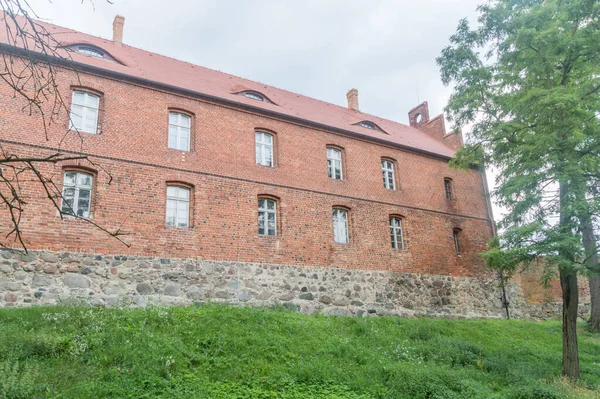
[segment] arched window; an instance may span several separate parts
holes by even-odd
[[[348,211],[344,209],[338,208],[333,208],[333,219],[334,237],[334,241],[338,243],[349,243],[348,224]]]
[[[339,180],[343,180],[342,159],[342,151],[336,148],[327,147],[328,176],[330,178]]]
[[[98,58],[104,58],[104,53],[100,50],[93,47],[80,45],[82,46],[77,47],[76,51],[79,53],[90,56]]]
[[[169,111],[168,138],[168,147],[174,149],[185,151],[190,151],[191,116],[179,112]]]
[[[258,198],[258,231],[259,235],[268,236],[277,236],[277,201],[273,199],[269,198]]]
[[[359,125],[365,128],[373,130],[377,130],[377,128],[375,124],[371,122],[367,121],[363,121],[359,123]]]
[[[249,91],[243,93],[244,96],[251,99],[261,101],[265,101],[265,98],[261,95],[255,92],[251,92]]]
[[[70,129],[88,133],[96,134],[98,130],[98,119],[100,100],[100,96],[84,91],[78,90],[74,90],[72,94],[72,99],[70,117]]]
[[[402,250],[404,249],[403,228],[403,222],[402,218],[395,216],[390,217],[390,226],[391,244],[393,249],[397,249]]]
[[[187,187],[172,185],[168,185],[167,188],[166,215],[166,226],[183,227],[189,227],[190,207],[190,195],[191,189]]]
[[[62,194],[62,201],[61,212],[65,214],[86,218],[90,216],[93,177],[91,174],[74,171],[65,171]]]
[[[395,184],[395,173],[394,162],[390,160],[386,159],[382,159],[381,161],[383,180],[384,187],[387,189],[394,190],[396,189]]]
[[[262,132],[256,132],[255,134],[256,164],[270,167],[274,167],[274,139],[273,135],[268,133]]]

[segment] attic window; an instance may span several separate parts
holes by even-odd
[[[386,132],[373,122],[366,120],[353,124],[363,128],[376,131],[382,132],[387,134]]]
[[[241,93],[246,97],[255,100],[261,101],[265,101],[265,99],[262,95],[255,92],[246,91],[248,92],[246,92]]]
[[[376,125],[371,122],[367,121],[363,121],[359,123],[360,126],[369,129],[374,130],[378,130],[376,126]]]
[[[104,52],[99,49],[92,46],[84,45],[74,45],[76,46],[71,46],[70,49],[76,52],[81,54],[98,58],[105,58],[105,56]]]
[[[239,92],[235,93],[235,94],[243,96],[250,99],[267,103],[274,104],[269,98],[262,94],[258,92],[250,90],[246,90]]]
[[[108,60],[121,63],[114,59],[111,55],[100,48],[99,47],[87,44],[75,44],[67,47],[67,50],[75,52],[90,57]]]

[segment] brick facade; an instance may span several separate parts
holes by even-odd
[[[27,201],[21,223],[28,249],[220,261],[252,262],[296,266],[358,269],[464,277],[490,276],[478,254],[493,234],[483,178],[478,170],[451,170],[447,162],[462,142],[460,135],[447,134],[442,115],[431,119],[426,101],[408,112],[411,127],[359,112],[358,90],[349,91],[347,109],[123,45],[123,17],[116,17],[113,42],[46,24],[67,45],[93,46],[108,56],[105,60],[73,53],[74,69],[56,65],[60,93],[69,109],[73,90],[86,91],[100,96],[98,134],[69,132],[69,116],[63,108],[44,130],[39,112],[30,113],[24,102],[4,85],[0,85],[0,143],[4,152],[38,157],[55,153],[88,155],[90,160],[41,165],[42,172],[61,188],[65,170],[82,171],[93,175],[91,220],[111,231],[122,229],[127,246],[85,221],[60,217],[33,176],[21,175],[23,193]],[[166,227],[166,193],[168,184],[188,186],[191,193],[190,227]],[[191,116],[190,152],[168,149],[168,119],[170,110]],[[277,236],[267,237],[258,235],[258,200],[261,196],[277,200]],[[255,164],[255,134],[258,130],[274,136],[274,168]],[[346,208],[349,219],[349,244],[334,243],[332,208]],[[339,148],[343,156],[343,181],[327,178],[327,147]],[[389,219],[393,216],[403,218],[404,250],[391,249]],[[392,160],[395,172],[395,190],[386,189],[382,183],[381,159]],[[237,94],[246,91],[265,95],[264,104]],[[11,228],[5,214],[0,216],[0,232],[4,237]],[[446,197],[444,179],[452,179],[452,200]],[[456,252],[453,233],[460,230],[460,253]],[[365,121],[373,127],[371,131],[360,124]],[[46,102],[46,117],[53,113]]]
[[[92,210],[94,221],[112,230],[123,224],[129,248],[84,222],[68,218],[61,220],[41,191],[32,184],[25,188],[30,198],[22,222],[29,248],[182,257],[301,265],[354,268],[469,276],[483,272],[482,263],[478,256],[491,234],[481,174],[475,170],[461,171],[448,168],[448,160],[420,154],[218,104],[96,75],[61,70],[59,77],[63,97],[70,100],[73,87],[101,93],[99,125],[100,134],[66,133],[69,119],[64,111],[48,129],[48,140],[44,135],[39,115],[30,116],[5,85],[0,87],[0,101],[4,110],[0,130],[3,149],[23,155],[51,154],[59,148],[63,151],[80,151],[90,156],[94,164],[44,166],[45,171],[59,184],[65,168],[92,170],[95,177]],[[192,187],[192,215],[190,228],[165,227],[166,182],[180,182]],[[168,110],[182,110],[193,116],[191,152],[183,152],[167,148]],[[257,233],[257,199],[261,194],[278,198],[278,237],[260,237]],[[269,168],[255,164],[254,132],[258,130],[271,132],[275,137],[275,167]],[[350,244],[334,244],[331,212],[334,205],[349,208]],[[327,178],[326,148],[331,145],[341,148],[344,156],[344,182]],[[405,250],[391,250],[388,221],[391,214],[404,216]],[[387,190],[381,185],[381,158],[395,160],[397,190]],[[443,181],[446,176],[454,181],[455,200],[446,200]],[[455,253],[452,232],[454,228],[461,228],[461,255]]]

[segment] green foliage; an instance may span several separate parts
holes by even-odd
[[[521,262],[527,263],[537,256],[545,256],[568,275],[585,271],[582,259],[589,257],[590,247],[583,251],[580,226],[592,216],[600,213],[600,87],[600,3],[593,0],[493,0],[478,8],[480,15],[475,29],[464,19],[438,59],[443,82],[455,86],[446,111],[456,130],[468,125],[470,129],[468,144],[457,153],[452,165],[463,168],[474,164],[490,166],[498,171],[496,197],[498,203],[508,209],[508,213],[500,223],[503,230],[501,238],[485,256],[489,266],[513,274]]]
[[[335,399],[446,398],[561,397],[547,395],[564,393],[566,389],[549,382],[559,377],[561,325],[554,322],[536,323],[520,321],[491,320],[402,319],[393,317],[359,318],[308,316],[282,310],[206,306],[201,308],[143,309],[33,308],[0,310],[0,336],[9,338],[0,340],[0,398],[72,398],[95,397],[130,398],[327,398]],[[583,333],[580,340],[583,387],[586,391],[600,388],[600,340],[590,333]]]

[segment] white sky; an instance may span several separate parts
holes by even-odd
[[[124,43],[189,62],[236,75],[346,107],[346,92],[353,87],[358,88],[361,111],[408,124],[407,111],[422,101],[429,101],[431,117],[442,112],[452,89],[442,86],[435,59],[447,44],[460,19],[467,17],[473,21],[476,17],[476,7],[485,0],[423,0],[417,1],[395,0],[251,0],[113,0],[113,5],[104,0],[52,0],[29,0],[42,20],[97,36],[111,38],[113,17],[118,14],[125,16]],[[499,210],[496,206],[494,212],[497,217]]]

